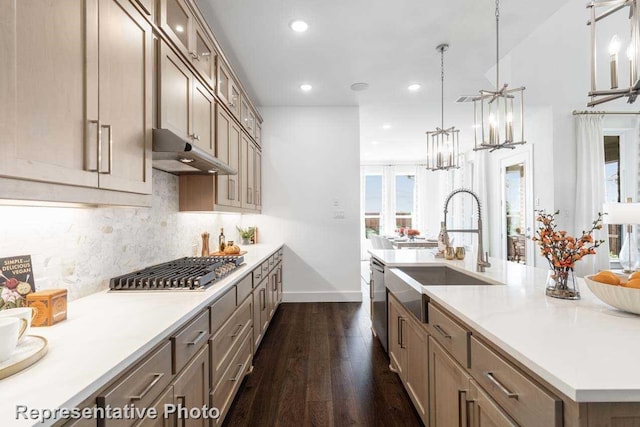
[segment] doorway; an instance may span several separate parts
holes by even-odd
[[[501,229],[502,243],[502,257],[508,261],[528,265],[533,265],[534,249],[531,238],[533,226],[533,207],[532,199],[533,195],[531,171],[532,170],[531,151],[526,151],[505,158],[501,160],[502,208],[502,225]]]

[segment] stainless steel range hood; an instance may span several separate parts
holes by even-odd
[[[237,171],[215,157],[192,144],[193,143],[180,137],[173,132],[167,129],[153,129],[153,167],[176,175],[193,174],[237,175]]]

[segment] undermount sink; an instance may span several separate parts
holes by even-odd
[[[451,285],[493,285],[493,284],[463,273],[445,266],[439,266],[437,267],[401,267],[397,269],[409,276],[419,283],[424,286]]]
[[[404,306],[420,320],[425,323],[428,323],[427,314],[427,296],[422,293],[421,286],[453,286],[496,285],[496,283],[485,281],[473,276],[466,274],[445,266],[436,266],[430,267],[397,267],[389,269],[390,274],[385,277],[386,281],[385,285]]]

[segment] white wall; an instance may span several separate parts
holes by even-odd
[[[244,219],[238,214],[178,213],[178,177],[153,169],[153,195],[152,208],[63,208],[0,206],[0,257],[19,255],[31,255],[36,289],[68,288],[68,297],[72,300],[107,288],[110,278],[158,263],[186,256],[199,255],[201,248],[201,233],[206,231],[211,234],[210,243],[215,244],[221,226],[225,228],[225,234],[228,240],[237,240],[238,234],[234,227]]]
[[[357,107],[265,107],[261,112],[264,119],[263,132],[263,215],[254,217],[260,229],[260,238],[262,242],[285,241],[284,301],[361,301],[359,274],[359,120]],[[344,211],[344,219],[334,219],[334,211]]]

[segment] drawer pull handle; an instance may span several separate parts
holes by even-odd
[[[497,387],[509,398],[518,399],[518,394],[516,393],[511,392],[501,383],[496,379],[493,373],[494,372],[488,372],[484,375]]]
[[[146,388],[138,395],[130,396],[130,400],[131,402],[138,401],[142,400],[149,392],[160,380],[164,375],[164,373],[156,373],[155,375],[154,373],[154,378]]]
[[[240,368],[237,373],[234,377],[229,380],[233,382],[234,382],[242,378],[242,374],[244,370],[244,365],[242,364],[238,364],[239,368]]]
[[[232,338],[234,338],[238,336],[242,329],[244,325],[243,324],[239,324],[236,329],[230,336]]]
[[[439,324],[435,324],[434,327],[444,338],[450,339],[453,337],[445,331]]]
[[[206,331],[199,331],[198,334],[194,340],[186,343],[188,345],[195,345],[199,343],[202,338],[206,335]]]
[[[469,422],[469,418],[468,403],[467,396],[468,390],[462,389],[458,389],[458,402],[459,408],[458,412],[459,416],[459,427],[463,427],[471,425]]]

